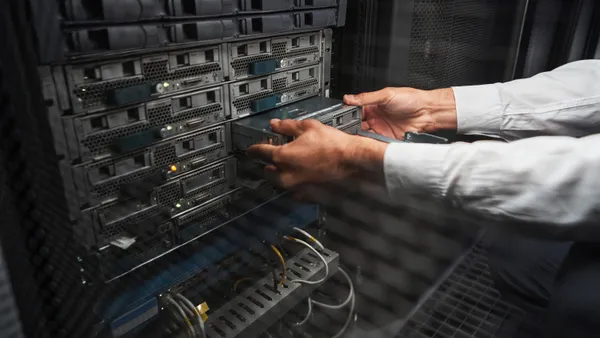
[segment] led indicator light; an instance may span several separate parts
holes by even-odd
[[[173,172],[177,171],[177,167],[175,165],[171,165],[170,168],[171,171]]]

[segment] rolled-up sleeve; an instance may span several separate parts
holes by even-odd
[[[488,85],[453,87],[456,103],[458,132],[465,134],[480,134],[500,137],[507,140],[513,140],[528,137],[544,135],[555,135],[581,137],[600,132],[600,60],[584,60],[567,64],[552,71],[539,74],[530,78]]]
[[[577,240],[600,240],[600,134],[579,139],[568,137],[535,137],[508,143],[492,141],[482,141],[471,144],[457,143],[450,145],[399,143],[390,144],[385,152],[384,170],[388,190],[393,197],[400,200],[413,191],[444,202],[448,201],[471,217],[480,220],[493,220],[504,226],[515,225],[529,227],[520,230],[539,232],[549,236]]]

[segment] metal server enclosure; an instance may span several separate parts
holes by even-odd
[[[28,14],[30,21],[15,15],[22,25],[31,24],[22,34],[35,45],[26,48],[28,67],[37,64],[39,83],[32,82],[30,88],[39,88],[34,125],[24,111],[18,126],[20,135],[30,135],[27,170],[29,174],[45,170],[35,181],[36,213],[41,221],[45,270],[44,313],[41,323],[51,336],[78,337],[134,336],[145,325],[150,324],[157,313],[152,301],[164,289],[191,282],[199,257],[209,266],[262,241],[276,242],[282,233],[290,233],[290,220],[302,227],[319,220],[317,206],[279,201],[279,194],[266,184],[253,189],[237,186],[237,159],[232,156],[231,122],[245,115],[257,114],[308,98],[323,95],[329,87],[332,35],[330,28],[345,22],[345,1],[328,0],[274,1],[155,0],[118,1],[34,0],[15,5],[15,13]],[[278,210],[290,210],[272,223],[263,225],[254,243],[234,234],[237,244],[231,244],[226,225],[231,223],[243,229],[259,210],[271,203],[279,203]],[[126,321],[114,333],[109,325],[118,319]],[[73,309],[87,309],[80,318],[71,317]],[[129,316],[142,311],[149,321]],[[174,277],[165,281],[164,273]],[[37,61],[31,59],[36,49]]]
[[[282,145],[289,141],[288,137],[273,132],[270,127],[270,119],[292,119],[296,120],[315,119],[325,124],[350,133],[356,133],[360,128],[362,119],[360,107],[344,106],[342,101],[325,97],[315,97],[258,115],[242,119],[232,124],[232,143],[235,150],[245,151],[250,146],[256,144],[265,143],[277,145]]]

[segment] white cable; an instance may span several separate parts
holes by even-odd
[[[326,259],[315,249],[310,245],[304,241],[294,238],[288,237],[290,238],[286,237],[284,238],[302,245],[310,249],[314,253],[322,260],[325,265],[325,276],[319,280],[315,281],[303,280],[300,279],[290,280],[292,282],[313,285],[319,284],[327,280],[329,273],[329,268]]]
[[[310,295],[308,298],[308,308],[307,313],[304,319],[301,320],[301,321],[294,324],[292,325],[297,326],[301,326],[303,325],[309,320],[312,313],[312,301]]]
[[[316,238],[306,231],[296,227],[295,227],[292,229],[302,234],[306,237],[315,242],[319,248],[323,251],[325,251],[325,247],[321,244],[321,242],[316,239]]]
[[[202,318],[199,312],[190,300],[184,296],[180,294],[175,294],[175,297],[182,301],[193,313],[193,315],[197,318],[200,331],[200,337],[202,338],[206,338],[206,332],[203,319]]]
[[[350,304],[350,311],[343,327],[333,336],[330,338],[340,338],[346,331],[352,320],[353,314],[354,316],[355,302],[355,298],[356,296],[354,290],[352,294],[352,299]]]
[[[349,275],[340,267],[338,270],[346,279],[350,288],[348,296],[345,301],[340,304],[337,305],[333,305],[327,304],[312,300],[312,304],[325,308],[335,310],[344,308],[352,300],[354,293],[354,287],[351,279]]]
[[[168,296],[166,298],[167,302],[172,305],[182,317],[183,321],[187,323],[189,320],[186,315],[185,312],[181,306],[172,298]],[[195,331],[192,326],[188,325],[187,326],[188,330],[188,334],[192,337],[196,337],[196,335]]]

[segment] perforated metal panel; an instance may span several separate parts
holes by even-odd
[[[474,246],[450,275],[445,278],[439,286],[429,297],[425,299],[421,306],[406,322],[398,337],[440,338],[455,337],[479,337],[483,338],[496,337],[514,337],[517,329],[521,323],[529,318],[529,314],[515,305],[502,300],[499,291],[494,288],[492,279],[487,264],[487,253],[483,242]]]
[[[490,47],[493,36],[493,25],[498,1],[494,0],[414,0],[414,11],[410,41],[410,52],[408,70],[408,85],[419,88],[428,89],[483,82],[487,73],[486,62],[489,58]]]

